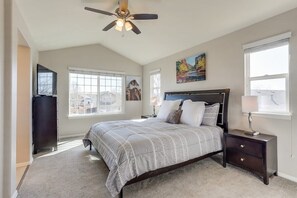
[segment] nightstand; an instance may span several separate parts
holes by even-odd
[[[156,117],[156,115],[143,115],[142,114],[141,119],[146,119]]]
[[[224,155],[223,164],[225,168],[227,163],[228,163],[247,170],[259,176],[263,179],[264,184],[269,185],[269,178],[272,174],[277,175],[277,137],[272,135],[260,134],[256,136],[252,136],[244,135],[245,131],[239,130],[232,130],[227,133],[224,133]]]

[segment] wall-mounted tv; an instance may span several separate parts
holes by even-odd
[[[49,95],[54,96],[52,95],[57,95],[57,73],[39,64],[37,64],[37,95]]]

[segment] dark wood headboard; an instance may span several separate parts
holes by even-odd
[[[171,92],[165,92],[164,96],[164,100],[173,100],[182,99],[182,101],[189,99],[193,101],[202,101],[207,102],[208,106],[209,105],[216,103],[220,103],[219,117],[218,115],[217,125],[223,128],[224,132],[228,132],[228,104],[230,89],[218,89],[216,90],[207,90],[191,91]]]

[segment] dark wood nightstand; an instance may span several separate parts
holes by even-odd
[[[142,114],[141,119],[146,119],[156,117],[156,115],[143,115]]]
[[[227,163],[231,164],[250,171],[261,177],[266,185],[270,184],[269,183],[269,178],[272,174],[277,175],[277,137],[272,135],[260,134],[256,136],[249,136],[244,134],[245,131],[239,130],[232,130],[227,133],[224,133],[224,155],[223,164],[225,168]]]

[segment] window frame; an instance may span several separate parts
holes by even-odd
[[[262,80],[285,79],[286,97],[286,111],[259,111],[255,114],[262,115],[267,115],[270,117],[275,118],[279,115],[283,120],[284,116],[291,116],[291,106],[290,101],[291,103],[290,84],[290,42],[291,32],[286,33],[282,34],[272,37],[268,38],[244,45],[243,47],[244,53],[244,83],[245,83],[244,87],[244,91],[245,95],[251,95],[251,82],[253,81]],[[288,45],[288,73],[282,73],[270,75],[266,75],[251,77],[250,72],[251,65],[250,64],[250,54],[254,52],[264,51],[264,50],[276,48],[284,45]]]
[[[77,68],[69,67],[68,70],[68,118],[85,118],[101,116],[117,115],[126,113],[125,112],[125,73],[123,72],[110,71],[96,70],[81,68]],[[97,107],[97,112],[93,113],[75,114],[71,114],[70,111],[70,107],[71,99],[70,94],[70,89],[71,77],[70,79],[71,74],[95,75],[97,76],[97,95],[96,99]],[[108,76],[115,77],[121,77],[121,111],[117,112],[108,112],[102,113],[104,112],[98,112],[100,105],[100,76],[104,76],[104,77]],[[86,86],[85,83],[84,86]]]
[[[153,96],[154,91],[155,89],[159,89],[159,102],[160,104],[163,99],[161,95],[161,70],[159,69],[156,70],[154,70],[150,72],[150,103],[151,105],[151,100]],[[159,87],[155,88],[153,85],[152,79],[154,75],[159,75],[160,77],[159,76],[160,81],[159,83]]]

